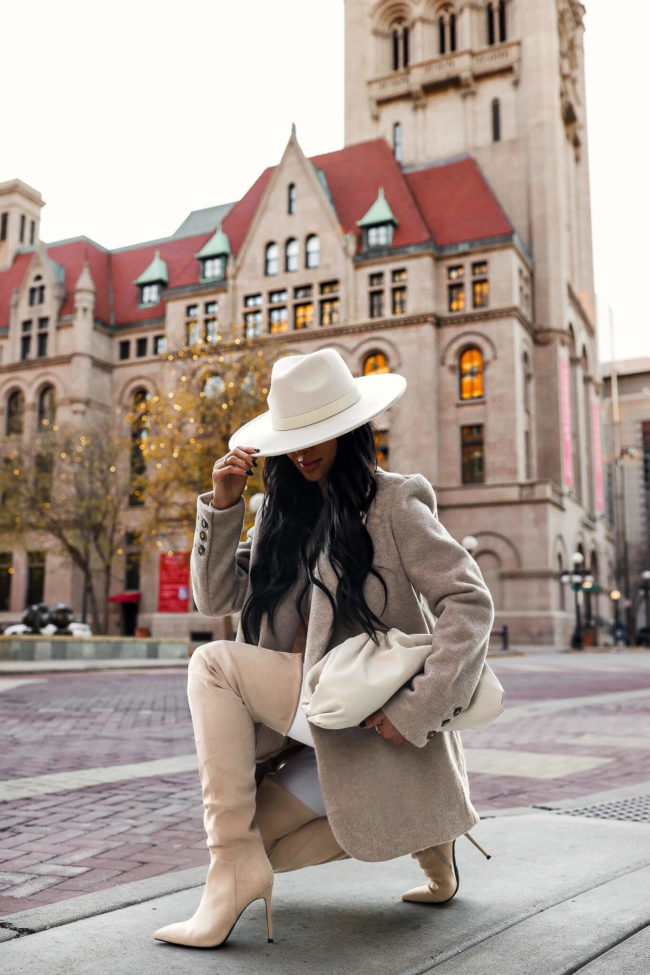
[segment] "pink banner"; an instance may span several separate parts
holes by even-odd
[[[592,425],[595,490],[596,507],[598,511],[604,512],[604,505],[603,470],[601,439],[600,414],[600,406],[597,400],[592,403]]]
[[[189,561],[189,553],[182,552],[160,553],[159,572],[159,583],[158,612],[189,612],[189,588],[190,584]]]
[[[574,482],[573,469],[571,422],[570,375],[569,364],[566,358],[561,354],[559,360],[560,393],[561,401],[561,420],[563,455],[564,481],[567,487],[572,488]]]

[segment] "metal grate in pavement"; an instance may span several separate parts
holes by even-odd
[[[556,814],[563,815],[580,816],[601,819],[611,819],[623,821],[650,822],[650,794],[607,802],[603,802],[582,807],[567,809],[560,809],[549,807],[535,807],[549,809]]]

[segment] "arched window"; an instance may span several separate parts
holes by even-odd
[[[38,418],[39,430],[44,431],[51,430],[54,424],[56,406],[55,397],[55,391],[53,386],[49,385],[41,391],[38,402]]]
[[[500,102],[498,98],[494,98],[491,103],[492,138],[493,142],[499,142],[501,138],[501,123]]]
[[[401,123],[397,122],[393,126],[393,150],[395,158],[398,163],[402,163],[402,128]]]
[[[395,71],[408,67],[409,63],[409,44],[410,40],[409,33],[409,27],[402,19],[394,22],[391,28],[392,44],[392,66]]]
[[[306,244],[305,263],[307,268],[318,268],[320,264],[320,241],[317,235],[311,235],[307,237]]]
[[[149,396],[147,390],[142,388],[135,391],[132,397],[131,408],[132,415],[131,420],[130,497],[128,502],[132,506],[138,506],[144,504],[144,477],[146,470],[146,464],[142,446],[147,434],[148,421],[147,404]]]
[[[456,37],[456,15],[454,10],[449,7],[444,7],[441,12],[438,19],[439,45],[439,51],[440,55],[455,51],[457,46]]]
[[[480,350],[474,346],[465,350],[460,356],[460,399],[465,400],[483,397],[484,393],[484,367],[483,356]]]
[[[265,252],[265,275],[270,276],[277,275],[279,270],[279,248],[277,243],[273,242],[267,244]]]
[[[487,42],[490,47],[498,42],[505,42],[507,39],[507,23],[506,0],[500,0],[496,4],[491,2],[487,4],[486,8],[487,26]]]
[[[7,404],[6,435],[22,435],[24,426],[24,407],[25,403],[23,393],[17,390],[10,394]]]
[[[286,242],[285,251],[285,270],[288,272],[296,272],[299,268],[299,246],[298,242],[295,238],[291,238]]]
[[[384,373],[389,373],[390,369],[387,356],[381,352],[374,352],[366,357],[363,364],[363,376]]]
[[[296,188],[295,184],[291,183],[288,187],[287,208],[288,214],[294,214],[296,211]]]
[[[203,388],[203,392],[206,398],[216,398],[222,394],[225,388],[225,383],[222,377],[218,374],[214,374],[206,377]]]

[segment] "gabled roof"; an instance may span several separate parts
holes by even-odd
[[[222,230],[221,224],[219,224],[216,231],[212,236],[195,256],[199,260],[226,255],[230,255],[231,251],[230,244],[228,237]]]
[[[385,201],[396,224],[392,249],[431,244],[441,247],[513,236],[513,228],[475,160],[469,157],[408,172],[402,171],[385,139],[377,139],[311,158],[310,162],[328,195],[342,229],[361,241],[358,224],[378,202],[379,189],[383,188]],[[193,212],[171,238],[132,246],[109,252],[84,236],[47,246],[48,257],[63,268],[66,295],[61,314],[65,317],[74,311],[74,287],[86,262],[96,288],[95,317],[103,322],[118,325],[161,319],[164,315],[163,304],[140,308],[135,280],[142,280],[143,268],[150,268],[157,252],[166,269],[169,286],[174,289],[199,284],[200,267],[196,258],[215,237],[216,214],[225,212],[221,230],[235,256],[239,253],[275,168],[267,168],[238,203]],[[8,325],[11,293],[21,285],[32,257],[32,253],[19,253],[10,268],[0,273],[0,327]],[[204,229],[187,237],[184,232],[198,226]]]
[[[361,220],[357,221],[358,227],[365,228],[390,223],[399,225],[385,197],[384,191],[383,187],[380,187],[377,198],[371,207]]]
[[[133,283],[137,285],[142,285],[158,283],[168,284],[169,279],[167,266],[165,262],[160,256],[160,251],[156,249],[153,259],[149,265],[139,276]]]

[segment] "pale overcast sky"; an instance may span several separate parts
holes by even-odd
[[[1,119],[0,181],[18,177],[38,189],[46,200],[41,227],[43,240],[52,241],[83,234],[110,248],[170,235],[190,210],[238,199],[267,165],[277,164],[295,121],[302,147],[308,156],[343,146],[343,0],[186,0],[182,3],[116,0],[102,5],[79,0],[3,4],[0,25],[5,42],[0,67]],[[650,215],[645,139],[647,38],[650,34],[650,5],[633,0],[586,0],[588,100],[596,286],[602,307],[612,306],[616,328],[615,358],[650,355],[649,305],[641,301],[647,266],[647,231]],[[609,329],[600,335],[601,358],[610,359]]]

